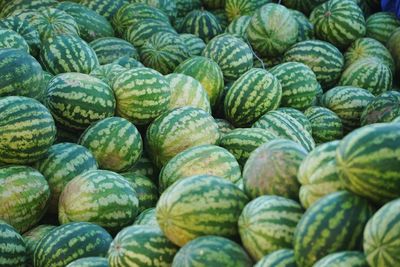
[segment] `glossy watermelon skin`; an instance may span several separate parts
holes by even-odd
[[[207,266],[219,266],[234,267],[238,266],[249,267],[253,266],[253,262],[244,249],[236,243],[226,238],[211,235],[197,238],[191,241],[181,248],[175,256],[171,267]],[[205,253],[208,257],[203,257]]]
[[[254,266],[255,267],[297,267],[294,257],[294,253],[292,249],[280,249],[261,258]]]
[[[388,91],[376,97],[373,101],[368,104],[361,115],[361,125],[365,125],[369,124],[378,123],[389,122],[393,121],[396,117],[400,116],[400,92],[396,91]]]
[[[109,21],[111,21],[111,20],[118,10],[124,5],[130,2],[126,0],[81,0],[79,3],[93,10],[99,14],[104,17]]]
[[[107,258],[101,257],[87,257],[85,258],[81,258],[74,261],[68,264],[66,267],[107,267],[109,266]]]
[[[161,229],[164,233],[171,241],[179,246],[183,246],[188,242],[200,236],[209,235],[216,235],[226,237],[235,237],[238,233],[237,221],[242,210],[248,200],[243,191],[234,184],[230,182],[215,176],[203,175],[199,175],[180,180],[166,190],[161,196],[156,207],[156,217]]]
[[[363,267],[367,267],[368,265],[364,253],[357,251],[346,251],[342,252],[339,252],[328,255],[318,261],[318,262],[313,265],[316,267],[335,267],[346,266]]]
[[[380,266],[387,266],[396,265],[399,260],[399,248],[398,244],[400,224],[400,216],[399,211],[400,203],[399,198],[386,204],[378,210],[368,222],[365,228],[363,246],[368,264],[373,267]]]
[[[2,220],[0,220],[0,262],[1,266],[7,267],[20,266],[24,266],[27,262],[26,251],[27,251],[25,242],[19,233],[13,227]]]
[[[79,258],[95,256],[102,257],[106,256],[108,248],[112,242],[112,238],[104,229],[97,225],[85,222],[75,222],[59,226],[52,230],[41,239],[37,245],[34,252],[34,266],[61,266],[65,266],[71,262]]]
[[[392,34],[400,25],[400,21],[396,17],[394,13],[390,12],[378,12],[368,17],[366,24],[367,29],[366,36],[375,39],[379,41],[383,44],[387,44],[386,43]]]
[[[313,106],[306,109],[304,113],[310,121],[312,129],[312,134],[314,139],[318,144],[323,143],[340,139],[343,137],[343,125],[342,121],[339,116],[332,111],[323,107]]]
[[[254,12],[262,6],[266,4],[272,2],[269,0],[249,0],[251,1],[245,0],[226,0],[225,6],[225,10],[227,14],[229,21],[231,21],[238,17],[245,15],[249,15],[250,16],[254,14]]]
[[[398,156],[398,149],[400,145],[400,124],[392,123],[383,123],[365,126],[359,129],[346,136],[341,142],[337,150],[336,157],[340,178],[343,184],[346,189],[377,203],[383,204],[391,200],[399,197],[400,187]],[[386,164],[382,165],[383,161]]]
[[[140,58],[137,49],[130,43],[124,40],[114,37],[103,37],[94,40],[91,42],[89,44],[96,54],[99,61],[99,64],[103,65],[112,63],[122,57],[126,56],[130,58],[136,59]]]
[[[296,226],[303,214],[303,210],[298,202],[278,196],[268,195],[258,197],[247,204],[244,208],[238,222],[240,236],[244,246],[254,260],[258,261],[264,256],[277,250],[286,248],[288,249],[292,248],[293,237]]]
[[[341,191],[327,195],[318,201],[307,210],[296,227],[293,245],[297,265],[308,267],[311,266],[320,259],[331,253],[348,250],[356,250],[361,246],[363,229],[368,220],[373,215],[373,210],[366,200],[351,193],[346,191]],[[333,221],[337,223],[328,223]]]
[[[26,246],[27,259],[27,263],[33,265],[33,255],[35,248],[37,244],[40,240],[42,238],[48,233],[56,227],[57,226],[51,225],[40,225],[36,227],[23,234],[23,239]]]
[[[139,225],[135,225],[123,229],[114,239],[110,246],[108,253],[108,260],[111,267],[148,266],[170,266],[177,251],[178,247],[165,237],[161,230],[156,227]]]
[[[211,13],[207,11],[203,10],[193,10],[186,15],[180,25],[179,32],[184,33],[190,33],[195,35],[199,37],[206,43],[207,43],[214,37],[222,33],[223,32],[220,24],[217,18]]]
[[[44,106],[34,99],[23,97],[12,96],[8,97],[0,98],[0,165],[5,164],[30,164],[43,157],[51,146],[55,139],[56,129],[53,118],[48,110]]]

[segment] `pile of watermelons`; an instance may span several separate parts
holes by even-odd
[[[164,267],[400,267],[400,23],[394,13],[382,12],[379,0],[76,0],[72,2],[51,0],[0,0],[0,267],[86,267]]]

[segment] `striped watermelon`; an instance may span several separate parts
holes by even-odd
[[[317,94],[318,86],[319,86],[316,75],[314,73],[308,66],[302,63],[296,62],[286,62],[278,65],[269,70],[275,77],[279,80],[282,87],[282,97],[280,105],[286,107],[290,107],[298,109],[303,110],[307,108],[311,105]]]
[[[116,77],[127,70],[127,68],[123,67],[120,65],[116,63],[110,63],[112,64],[101,65],[95,68],[91,71],[90,75],[101,80],[106,83],[111,87],[112,87],[113,82]]]
[[[112,238],[104,229],[97,225],[85,222],[78,222],[76,223],[70,223],[63,225],[57,227],[44,236],[38,243],[34,252],[34,266],[53,267],[62,267],[77,259],[87,257],[95,256],[102,257],[106,256],[109,247],[112,241]]]
[[[344,127],[344,131],[347,132],[360,126],[360,118],[362,113],[365,108],[375,97],[367,90],[355,87],[345,86],[338,86],[328,91],[321,97],[320,101],[323,106],[329,109],[338,115],[342,121]]]
[[[0,221],[0,265],[3,267],[7,267],[24,266],[27,262],[27,254],[26,256],[27,249],[24,240],[21,236],[12,226],[1,220]]]
[[[94,123],[84,131],[79,140],[79,144],[89,149],[96,159],[101,169],[104,169],[118,172],[127,170],[140,158],[143,149],[142,140],[140,134],[134,125],[125,119],[118,117],[110,117]]]
[[[398,199],[388,203],[379,209],[368,222],[364,231],[364,239],[363,246],[368,263],[370,267],[387,266],[396,266],[400,260],[399,246],[400,220],[400,199]]]
[[[211,40],[207,45],[204,50],[202,54],[203,56],[211,59],[217,63],[220,67],[223,73],[225,80],[236,80],[245,73],[253,67],[253,54],[251,49],[248,44],[239,38],[229,34],[224,34],[216,37]]]
[[[307,118],[311,124],[312,130],[312,135],[316,143],[323,143],[343,138],[343,125],[342,121],[338,115],[332,111],[323,107],[313,106],[308,108],[304,113]]]
[[[126,4],[129,3],[129,0],[79,0],[79,3],[93,10],[99,14],[104,17],[109,21],[111,21],[111,20],[120,8]]]
[[[185,43],[187,48],[190,55],[191,56],[200,56],[206,46],[206,45],[202,39],[193,34],[183,33],[181,34],[180,35],[180,39]]]
[[[219,137],[218,125],[214,121],[213,117],[206,112],[200,109],[191,107],[182,107],[165,113],[156,119],[147,129],[146,138],[148,146],[148,151],[153,161],[157,167],[161,167],[167,163],[172,158],[182,151],[188,148],[199,145],[208,144],[214,144],[218,141]]]
[[[158,191],[157,187],[153,181],[149,178],[145,176],[132,172],[125,172],[120,174],[129,182],[131,186],[135,191],[137,197],[139,201],[139,207],[138,212],[142,212],[147,209],[155,207],[158,199]]]
[[[156,8],[160,10],[168,16],[171,21],[172,21],[176,18],[177,14],[177,9],[175,1],[165,0],[132,0],[129,2],[138,3],[144,3],[148,5]]]
[[[305,129],[303,125],[299,123],[296,119],[289,115],[281,111],[270,111],[265,114],[257,121],[253,124],[252,128],[261,128],[269,131],[279,137],[284,138],[295,141],[304,147],[307,151],[311,151],[315,147],[315,143],[310,133]]]
[[[295,201],[278,196],[260,196],[247,204],[244,208],[238,222],[240,236],[244,246],[254,260],[258,261],[265,255],[280,249],[288,248],[292,248],[293,237],[296,226],[303,214],[303,208]]]
[[[44,82],[43,72],[39,63],[31,56],[23,50],[10,48],[2,48],[0,51],[0,70],[2,78],[0,81],[0,97],[12,95],[17,96],[17,95],[30,97],[39,99],[44,94],[41,90]]]
[[[88,257],[84,258],[81,258],[70,263],[65,267],[108,267],[108,259],[103,257]]]
[[[45,67],[50,73],[55,74],[70,72],[90,73],[99,63],[96,55],[93,49],[84,41],[78,37],[70,35],[58,35],[48,39],[42,43],[42,46],[40,55],[41,61]]]
[[[244,40],[248,39],[247,38],[246,31],[247,33],[248,24],[249,26],[251,20],[251,16],[245,15],[243,15],[232,20],[232,21],[227,27],[225,30],[225,32],[230,34],[241,38]]]
[[[71,222],[77,222],[82,221],[94,223],[111,230],[119,230],[128,225],[132,224],[138,212],[138,208],[139,202],[136,193],[127,180],[117,173],[103,170],[92,170],[79,175],[72,179],[65,187],[60,195],[59,204],[59,210],[58,217],[61,224],[65,224]]]
[[[168,110],[168,106],[170,99],[171,91],[168,81],[157,71],[147,68],[140,67],[138,68],[134,68],[122,73],[115,78],[112,86],[116,99],[117,104],[116,111],[117,115],[127,119],[133,123],[141,125],[150,123],[156,118]]]
[[[23,239],[26,246],[27,263],[31,265],[33,265],[33,256],[35,248],[37,244],[40,240],[42,238],[48,233],[56,227],[57,226],[49,225],[40,225],[36,227],[23,234]]]
[[[202,146],[197,146],[187,149],[173,157],[162,169],[159,176],[160,192],[162,192],[179,180],[196,175],[211,175],[226,179],[234,183],[241,179],[241,170],[234,156],[225,149],[214,145],[200,145]]]
[[[310,21],[304,14],[299,11],[295,10],[290,10],[292,15],[298,24],[299,31],[298,33],[297,42],[299,42],[314,39],[314,25]]]
[[[339,252],[331,254],[330,254],[319,260],[312,266],[317,267],[339,267],[343,266],[360,267],[368,267],[368,266],[364,253],[357,251],[346,251],[342,252]]]
[[[400,124],[391,123],[385,124],[378,124],[366,126],[359,129],[346,136],[341,142],[337,150],[336,157],[338,168],[340,178],[345,188],[359,195],[367,198],[375,202],[383,204],[393,199],[400,197],[400,167],[398,153],[400,145]]]
[[[322,198],[308,209],[299,222],[295,230],[293,243],[296,262],[298,266],[309,267],[313,266],[318,260],[332,253],[349,250],[355,250],[360,247],[362,240],[362,233],[365,225],[373,213],[372,208],[365,199],[361,198],[346,191],[340,191],[328,195]]]
[[[354,40],[363,37],[366,33],[366,24],[363,12],[354,0],[329,0],[315,8],[310,15],[310,21],[314,24],[316,37],[322,40],[328,41],[337,47],[343,49],[347,48]]]
[[[216,124],[217,123],[219,130],[220,134],[220,138],[221,138],[226,134],[230,132],[236,128],[226,120],[224,119],[215,119]]]
[[[254,267],[297,267],[294,257],[294,253],[293,250],[289,249],[281,249],[269,254],[260,259]]]
[[[49,109],[58,124],[67,129],[83,130],[87,128],[91,123],[114,115],[116,101],[113,93],[110,87],[105,83],[99,79],[85,74],[77,73],[65,73],[56,76],[51,80],[48,86],[45,98],[46,105]]]
[[[271,2],[271,0],[226,0],[225,6],[225,10],[227,14],[229,21],[235,20],[234,19],[244,15],[249,15],[249,16],[253,15],[254,12],[262,6],[266,4]]]
[[[215,266],[234,267],[238,266],[245,267],[252,267],[253,265],[252,261],[244,249],[236,243],[226,238],[211,235],[197,238],[191,241],[181,248],[175,256],[171,267],[209,266]]]
[[[321,198],[329,194],[343,189],[339,176],[336,161],[336,150],[339,144],[339,141],[332,141],[319,146],[308,154],[301,163],[297,174],[297,178],[301,185],[299,194],[299,198],[302,205],[306,209]]]
[[[282,5],[274,4],[266,4],[256,11],[250,22],[250,23],[247,29],[247,37],[254,50],[262,56],[272,57],[276,57],[282,54],[297,41],[299,29],[298,24],[291,12]]]
[[[265,143],[277,138],[275,134],[263,129],[253,128],[237,128],[229,132],[222,136],[218,145],[228,150],[236,159],[242,168],[244,166],[251,153],[260,146]]]
[[[32,163],[45,156],[46,153],[55,140],[56,130],[53,118],[48,110],[44,106],[34,99],[23,97],[12,96],[0,98],[0,165],[7,164],[27,164]]]
[[[53,214],[57,214],[58,208],[59,197],[66,184],[76,176],[90,170],[97,170],[97,163],[93,155],[85,148],[79,145],[70,143],[58,143],[60,144],[53,145],[46,154],[44,158],[36,162],[34,166],[39,172],[41,172],[48,182],[51,194],[48,203],[49,209],[49,213]]]
[[[112,37],[102,37],[104,38],[99,38],[93,41],[89,44],[96,54],[100,64],[103,65],[107,64],[112,63],[122,57],[125,56],[135,59],[138,59],[139,55],[135,47],[130,43],[124,40],[118,38]]]
[[[289,8],[293,9],[298,10],[308,16],[313,10],[314,8],[323,3],[327,1],[325,0],[282,0],[283,5],[287,6]]]
[[[144,43],[140,50],[140,58],[144,65],[148,67],[156,70],[165,75],[173,72],[176,67],[181,63],[190,57],[189,51],[184,41],[174,34],[166,32],[160,32],[153,35]]]
[[[169,104],[169,109],[171,110],[177,108],[186,106],[190,106],[202,109],[207,112],[211,114],[211,108],[209,99],[207,93],[200,82],[193,78],[185,74],[173,73],[165,76],[170,85],[171,91],[171,98]]]
[[[284,55],[284,61],[289,62],[293,61],[303,63],[312,69],[321,85],[324,88],[329,88],[335,85],[339,79],[344,65],[344,58],[341,52],[334,46],[330,43],[318,40],[309,40],[300,42],[291,47]]]
[[[364,125],[376,123],[390,122],[394,120],[396,117],[400,116],[400,92],[396,91],[387,91],[377,97],[368,104],[361,115],[361,125],[365,126]]]
[[[395,30],[387,42],[387,44],[386,45],[390,52],[395,62],[397,71],[396,76],[394,72],[393,75],[398,81],[398,75],[400,72],[400,46],[398,45],[400,38],[400,30],[399,28]]]
[[[400,27],[400,23],[399,19],[397,19],[395,14],[391,12],[378,12],[368,17],[366,24],[367,29],[366,33],[367,37],[373,38],[377,40],[383,44],[386,44],[388,40],[394,31],[399,27]]]
[[[117,64],[126,68],[129,69],[140,67],[144,67],[144,65],[140,62],[139,61],[129,57],[125,56],[114,61],[113,63]]]
[[[184,74],[192,77],[199,81],[208,94],[211,106],[214,107],[217,103],[222,93],[224,87],[224,83],[223,74],[220,68],[217,63],[210,59],[203,57],[193,57],[183,62],[176,68],[174,72]]]
[[[249,126],[257,120],[268,111],[276,109],[279,105],[281,100],[282,92],[281,84],[277,78],[269,72],[263,69],[253,68],[245,73],[237,80],[233,84],[226,94],[224,101],[224,110],[226,118],[234,125],[237,127]]]
[[[97,13],[91,9],[87,7],[77,3],[67,2],[63,2],[57,5],[57,9],[64,11],[73,17],[78,26],[81,38],[88,42],[90,42],[96,39],[106,37],[110,37],[114,36],[114,31],[110,23],[102,16]]]
[[[156,227],[139,225],[135,225],[126,228],[119,232],[112,242],[108,252],[108,260],[110,267],[149,266],[170,266],[178,249],[173,243],[164,236],[160,229]]]
[[[4,2],[4,6],[2,10],[0,12],[0,17],[7,17],[11,15],[14,12],[22,10],[26,10],[30,9],[33,10],[42,8],[55,6],[58,2],[55,0],[13,0],[15,1],[10,1]]]
[[[159,227],[156,217],[156,208],[154,207],[152,208],[150,208],[143,211],[137,216],[134,222],[134,225],[143,225],[155,227]]]
[[[49,186],[42,174],[32,168],[24,166],[9,166],[0,168],[0,201],[2,204],[0,207],[0,220],[3,220],[11,225],[21,233],[26,231],[39,222],[46,210],[47,206],[47,202],[50,196],[50,191]]]
[[[311,134],[313,133],[311,123],[305,114],[299,110],[293,108],[281,107],[282,108],[278,108],[277,111],[284,113],[290,116],[295,119]]]
[[[142,157],[138,159],[138,161],[127,171],[143,175],[144,176],[151,178],[153,182],[158,182],[158,177],[159,171],[153,164],[149,158],[146,153],[146,151],[143,151]]]
[[[207,43],[214,37],[222,33],[223,32],[220,24],[217,18],[211,13],[205,10],[193,10],[187,14],[182,22],[181,21],[179,32],[184,33],[190,33],[195,35],[199,37],[206,43]]]
[[[214,15],[217,19],[220,25],[223,32],[224,32],[229,23],[227,15],[224,9],[217,9],[215,10],[211,10],[210,13]]]
[[[29,47],[27,43],[23,37],[16,32],[12,30],[8,29],[4,29],[0,28],[0,49],[9,48],[19,49],[27,53],[29,53]]]
[[[215,235],[227,237],[235,237],[238,233],[237,221],[243,208],[248,200],[243,191],[234,184],[221,178],[207,175],[199,175],[180,180],[167,189],[161,196],[156,207],[156,216],[160,227],[168,239],[179,246],[183,246],[188,242],[198,237],[206,235]]]
[[[202,6],[201,0],[175,0],[177,8],[177,16],[179,17],[183,17],[188,13],[193,10],[198,9],[200,9]]]
[[[300,145],[292,141],[285,139],[276,139],[260,146],[251,153],[249,158],[244,166],[243,173],[244,192],[253,199],[263,195],[275,195],[290,198],[296,200],[298,199],[300,185],[297,179],[297,173],[301,163],[307,155],[307,151]]]

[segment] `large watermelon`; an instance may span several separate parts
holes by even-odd
[[[378,12],[368,17],[366,24],[367,29],[366,34],[368,37],[373,38],[379,41],[383,44],[387,44],[386,43],[392,34],[400,25],[400,21],[393,12]]]
[[[0,221],[0,264],[2,267],[6,267],[25,266],[27,262],[27,249],[24,240],[18,232],[12,226],[1,220]]]
[[[27,53],[29,53],[29,47],[27,43],[23,37],[16,32],[10,29],[4,29],[0,28],[0,49],[9,48],[19,49]]]
[[[281,249],[269,254],[260,259],[254,267],[297,267],[294,256],[294,253],[292,249]]]
[[[248,25],[249,25],[251,20],[251,16],[245,15],[238,17],[233,20],[232,21],[227,27],[225,30],[225,32],[235,36],[243,39],[244,40],[248,39],[247,38],[247,33],[246,35]]]
[[[340,118],[337,114],[330,110],[323,107],[313,106],[308,108],[304,113],[310,121],[312,129],[312,135],[316,143],[323,143],[343,138],[343,124]]]
[[[400,46],[398,45],[400,38],[400,28],[399,26],[393,33],[387,42],[387,45],[386,45],[390,52],[396,64],[397,73],[396,73],[397,75],[393,74],[397,81],[398,79],[398,74],[400,73]]]
[[[99,38],[93,41],[89,44],[96,54],[100,64],[103,65],[111,63],[125,56],[130,57],[128,58],[138,59],[139,55],[137,49],[130,43],[124,40],[118,38],[112,37],[102,37],[104,38]]]
[[[192,56],[200,56],[206,46],[206,45],[202,39],[193,34],[183,33],[179,35],[181,39],[185,43],[189,53]]]
[[[40,240],[42,238],[48,233],[56,227],[57,226],[51,225],[40,225],[28,231],[23,234],[23,238],[26,246],[27,254],[27,263],[33,265],[33,256],[35,248],[37,244]]]
[[[357,251],[345,251],[343,252],[339,252],[330,254],[324,257],[314,264],[313,267],[340,267],[344,266],[359,267],[368,267],[368,265],[364,253]]]
[[[83,5],[88,7],[96,12],[110,21],[118,10],[124,5],[128,3],[130,1],[126,0],[80,0],[79,3]]]
[[[400,92],[396,91],[387,91],[377,97],[368,104],[361,115],[361,125],[364,125],[376,123],[390,122],[400,115]]]
[[[234,19],[244,15],[249,15],[249,16],[253,15],[254,12],[262,6],[266,4],[271,2],[271,0],[226,0],[225,6],[225,10],[227,14],[229,21],[231,21]]]
[[[55,6],[58,2],[55,0],[13,0],[15,1],[10,1],[4,2],[4,4],[3,8],[0,12],[0,17],[7,17],[13,13],[14,12],[22,10],[33,9],[33,10],[42,8]]]
[[[183,20],[180,25],[180,32],[185,33],[190,33],[195,35],[199,37],[207,43],[214,37],[222,33],[222,29],[220,24],[217,18],[211,13],[205,10],[193,10],[187,14]]]

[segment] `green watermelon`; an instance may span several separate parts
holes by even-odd
[[[79,3],[93,10],[99,14],[104,17],[109,21],[111,21],[111,20],[120,8],[126,4],[129,3],[129,0],[79,0]]]
[[[252,261],[245,250],[238,244],[224,237],[215,236],[209,235],[211,236],[204,236],[196,238],[188,243],[178,251],[172,263],[172,267],[211,266],[238,267],[236,266],[247,267],[252,267],[253,265]]]
[[[310,21],[304,14],[299,11],[295,10],[290,10],[292,14],[292,15],[298,24],[299,31],[298,33],[297,42],[299,42],[314,39],[314,25]]]
[[[310,267],[322,258],[332,253],[349,250],[356,250],[361,246],[363,229],[368,220],[373,214],[372,208],[366,200],[346,191],[341,191],[327,195],[322,198],[308,209],[299,222],[295,230],[293,243],[296,262],[298,266]]]
[[[70,263],[65,267],[107,267],[109,266],[108,261],[108,259],[103,257],[88,257],[84,258],[81,258]]]
[[[24,240],[18,232],[12,226],[1,220],[0,221],[0,265],[3,267],[7,267],[24,266],[27,262],[27,249]]]
[[[185,150],[173,157],[162,169],[159,176],[160,192],[164,191],[178,180],[196,175],[211,175],[226,179],[235,184],[241,177],[241,171],[238,163],[233,155],[225,149],[214,145],[202,145],[200,146],[196,146]]]
[[[317,262],[312,266],[317,267],[348,267],[346,266],[353,267],[368,267],[368,265],[364,253],[357,251],[343,251],[345,252],[340,252],[334,253],[324,257]]]
[[[36,100],[30,98],[13,96],[0,98],[0,165],[7,164],[29,164],[34,162],[45,156],[46,153],[55,140],[56,130],[53,118],[48,110]]]
[[[281,249],[268,254],[260,259],[254,267],[297,267],[294,257],[294,253],[293,250],[289,249]]]
[[[290,116],[295,119],[311,134],[313,133],[311,123],[307,117],[304,113],[297,109],[285,107],[280,107],[282,108],[278,108],[277,111],[284,113]]]
[[[183,246],[188,242],[198,237],[206,235],[216,235],[226,237],[235,237],[238,233],[238,229],[237,222],[241,212],[248,200],[243,191],[234,184],[224,179],[215,176],[203,175],[199,175],[180,180],[167,189],[161,196],[156,207],[156,216],[160,227],[168,239],[179,246]]]
[[[159,171],[153,164],[145,152],[147,151],[143,151],[142,157],[138,159],[138,161],[127,171],[143,175],[144,176],[151,178],[153,182],[158,182],[158,177]]]
[[[345,137],[341,142],[337,150],[336,157],[339,174],[341,181],[346,189],[371,200],[371,201],[383,204],[393,199],[400,197],[400,167],[398,155],[398,151],[400,147],[400,124],[392,123],[384,123],[365,126],[353,132]]]
[[[136,193],[127,180],[117,173],[103,170],[92,170],[81,174],[72,179],[65,187],[60,195],[59,204],[59,210],[58,217],[61,224],[65,224],[71,222],[77,222],[82,221],[94,223],[111,230],[119,230],[128,225],[132,224],[138,212],[138,208],[139,202]]]
[[[400,48],[398,45],[400,38],[400,27],[393,32],[393,33],[387,42],[387,44],[386,45],[392,56],[394,60],[396,65],[397,73],[393,73],[394,78],[398,81],[398,75],[400,72]]]
[[[99,79],[106,83],[111,87],[115,78],[123,72],[124,72],[128,69],[116,63],[111,63],[109,64],[101,65],[95,68],[91,71],[90,75]]]
[[[42,238],[48,233],[56,227],[57,226],[49,225],[40,225],[24,233],[22,237],[23,237],[26,247],[27,259],[27,263],[31,265],[33,265],[33,256],[35,248],[37,244],[40,240]]]
[[[394,120],[396,117],[400,116],[400,92],[396,91],[387,91],[377,97],[368,104],[364,110],[361,115],[361,125],[364,125],[376,123],[390,122]]]
[[[37,244],[34,253],[34,266],[53,267],[62,267],[80,258],[89,257],[102,257],[106,256],[109,247],[112,241],[112,238],[104,229],[97,225],[85,222],[75,222],[59,226],[54,229],[45,235]]]
[[[132,0],[129,2],[138,3],[143,3],[156,8],[160,10],[168,16],[171,21],[172,21],[176,18],[177,14],[177,9],[175,1],[165,0]]]
[[[21,10],[33,9],[32,10],[55,6],[58,2],[55,0],[15,0],[13,1],[9,1],[5,2],[3,9],[0,12],[0,17],[7,17],[11,15],[12,13]]]
[[[236,128],[226,120],[224,119],[215,119],[216,124],[217,123],[219,130],[220,134],[220,138],[221,138],[226,134],[230,132]]]
[[[231,21],[241,16],[246,15],[252,16],[254,12],[264,5],[271,2],[271,0],[226,0],[225,3],[225,10],[227,14],[229,21]]]
[[[154,206],[153,208],[149,208],[141,212],[136,218],[134,222],[134,225],[144,225],[148,226],[159,227],[156,217],[156,209]]]
[[[135,59],[125,56],[114,61],[113,63],[117,64],[128,69],[130,69],[140,67],[144,67],[144,65],[142,63]]]
[[[8,29],[4,29],[0,28],[0,49],[9,48],[19,49],[27,53],[29,53],[30,49],[28,44],[23,37],[16,32],[12,30]]]
[[[181,35],[180,33],[180,39],[185,43],[189,53],[192,56],[200,56],[206,46],[206,45],[202,39],[193,34],[186,33],[182,33]]]
[[[260,196],[247,204],[244,208],[238,222],[240,236],[244,246],[254,260],[258,261],[264,256],[279,249],[292,248],[293,235],[297,224],[300,220],[303,214],[303,208],[295,201],[278,196]]]
[[[210,13],[214,15],[218,21],[220,25],[223,32],[224,32],[229,23],[229,21],[226,13],[224,9],[223,8],[221,9],[210,10]]]
[[[394,31],[400,26],[400,22],[394,13],[390,12],[378,12],[368,17],[366,24],[367,29],[366,34],[367,37],[373,38],[377,40],[383,44],[386,44],[388,40]]]
[[[138,52],[134,46],[128,42],[124,40],[118,38],[112,37],[104,37],[96,39],[89,44],[96,54],[100,64],[103,65],[107,64],[112,63],[122,57],[125,56],[135,59],[139,58]]]
[[[251,16],[245,15],[243,15],[232,20],[232,21],[227,27],[225,30],[226,33],[242,38],[245,42],[247,38],[246,31],[247,33],[248,24],[249,26],[251,20]]]
[[[341,118],[337,114],[330,110],[323,107],[313,106],[309,108],[303,114],[308,118],[312,128],[312,135],[316,143],[323,143],[343,138],[343,124]]]
[[[190,33],[195,35],[199,37],[206,43],[207,43],[214,37],[222,33],[223,32],[220,24],[217,18],[211,13],[205,10],[193,10],[186,15],[180,25],[179,32],[184,33]]]
[[[188,13],[193,10],[198,9],[200,9],[202,6],[201,0],[175,0],[177,8],[177,14],[179,18],[183,17]]]
[[[283,4],[289,8],[293,9],[298,10],[308,16],[313,10],[314,8],[323,3],[327,1],[325,0],[282,0],[282,4]]]

